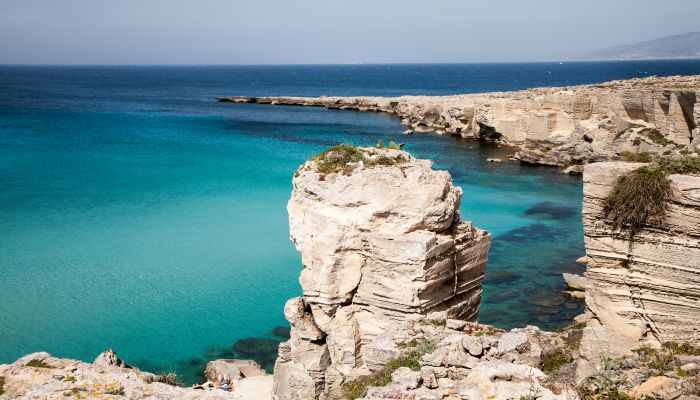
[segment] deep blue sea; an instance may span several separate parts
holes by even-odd
[[[28,352],[47,351],[58,356],[90,360],[110,346],[129,363],[153,372],[176,371],[188,382],[196,380],[208,359],[220,357],[255,358],[271,369],[277,343],[284,335],[283,303],[299,293],[300,258],[288,238],[286,205],[295,168],[310,156],[334,144],[374,145],[379,139],[401,141],[416,156],[432,159],[436,167],[449,170],[464,191],[463,216],[493,233],[480,321],[506,327],[534,324],[552,330],[582,311],[582,304],[563,298],[561,273],[583,271],[573,260],[584,254],[580,216],[582,181],[551,168],[485,163],[487,157],[507,157],[512,149],[490,147],[468,140],[425,134],[401,136],[402,127],[391,115],[310,108],[218,103],[213,100],[218,95],[434,95],[509,90],[550,85],[566,85],[654,75],[700,74],[700,61],[660,61],[650,62],[546,63],[520,64],[176,67],[72,67],[0,66],[0,362],[10,362]]]

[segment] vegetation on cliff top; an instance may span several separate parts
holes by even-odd
[[[438,342],[434,339],[428,339],[426,338],[419,341],[414,341],[408,344],[408,351],[402,356],[390,361],[382,368],[367,375],[356,378],[343,384],[342,389],[343,398],[350,400],[354,400],[364,396],[370,386],[386,386],[392,381],[391,374],[401,367],[407,367],[415,371],[420,371],[420,360],[423,355],[432,353],[436,349]]]
[[[338,172],[350,175],[353,169],[352,164],[362,162],[365,167],[398,165],[407,161],[401,154],[396,157],[390,157],[382,154],[373,157],[361,148],[346,144],[341,144],[328,149],[317,155],[312,158],[315,162],[316,167],[316,171],[322,174],[329,174]],[[386,148],[388,149],[399,150],[403,147],[403,144],[397,144],[392,141]],[[382,140],[375,146],[378,148],[385,148]]]
[[[25,365],[29,367],[40,368],[55,368],[51,366],[40,360],[34,359],[26,363]]]
[[[679,159],[663,159],[640,168],[620,177],[610,193],[605,199],[604,210],[605,215],[612,222],[614,229],[627,228],[633,234],[646,224],[653,223],[660,223],[664,222],[668,208],[668,204],[672,197],[673,192],[668,175],[673,174],[700,174],[700,158],[686,156]]]

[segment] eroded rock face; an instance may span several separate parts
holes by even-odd
[[[474,320],[478,314],[484,270],[490,243],[490,234],[460,220],[459,209],[462,190],[453,186],[449,172],[432,170],[430,161],[417,159],[400,150],[360,148],[366,159],[339,172],[322,174],[317,171],[317,162],[312,159],[300,167],[294,178],[294,188],[288,206],[291,238],[301,254],[304,267],[300,277],[304,297],[289,300],[285,308],[285,315],[292,325],[291,339],[281,345],[275,369],[275,395],[280,399],[303,399],[326,398],[348,378],[376,369],[401,353],[392,337],[407,330],[417,321],[433,316]]]
[[[592,362],[603,352],[622,355],[639,346],[643,341],[658,342],[671,341],[697,343],[700,339],[700,256],[700,177],[676,175],[670,175],[674,194],[665,223],[651,225],[637,232],[631,241],[628,231],[614,231],[603,215],[604,200],[620,176],[640,167],[639,163],[598,163],[585,166],[583,219],[587,260],[587,273],[586,302],[590,321],[586,329],[582,348],[589,348]]]
[[[415,132],[447,133],[464,137],[510,144],[522,148],[514,157],[526,163],[560,166],[616,159],[621,152],[677,153],[682,150],[697,151],[700,147],[700,95],[700,76],[655,78],[607,82],[603,84],[553,88],[541,88],[511,92],[445,96],[405,96],[394,98],[370,97],[326,97],[314,98],[292,97],[221,97],[219,101],[270,104],[319,106],[330,108],[388,112],[394,114]]]

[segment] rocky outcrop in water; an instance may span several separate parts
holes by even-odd
[[[559,166],[617,159],[622,152],[665,154],[700,150],[700,109],[697,105],[700,88],[700,76],[635,79],[601,84],[554,88],[542,88],[511,92],[445,96],[405,96],[393,98],[373,97],[327,97],[313,98],[291,97],[220,97],[222,102],[317,106],[329,108],[387,112],[395,115],[415,132],[434,132],[515,145],[522,149],[514,156],[522,162]]]
[[[631,236],[629,230],[615,230],[604,216],[604,200],[620,176],[639,168],[639,163],[596,163],[585,166],[583,219],[587,260],[587,273],[586,302],[589,322],[584,341],[588,341],[589,359],[593,364],[601,352],[621,356],[647,342],[653,345],[664,342],[679,342],[698,343],[700,339],[700,254],[700,176],[670,175],[673,191],[673,196],[664,222],[651,222]]]
[[[490,241],[490,234],[460,219],[459,208],[462,190],[453,186],[449,172],[432,170],[430,161],[417,159],[404,151],[372,148],[351,148],[341,146],[306,162],[295,174],[292,196],[288,204],[291,238],[301,254],[304,267],[300,277],[303,297],[290,299],[285,306],[285,315],[291,325],[291,339],[280,346],[276,364],[274,394],[280,399],[325,399],[338,390],[343,382],[378,369],[401,354],[398,344],[411,339],[410,329],[419,321],[449,317],[474,321],[478,315],[483,277]]]

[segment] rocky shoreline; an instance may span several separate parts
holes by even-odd
[[[627,154],[673,155],[700,151],[700,107],[696,106],[700,90],[700,76],[677,76],[661,78],[655,77],[607,82],[602,84],[529,89],[520,91],[441,96],[365,97],[321,97],[317,98],[268,96],[260,97],[235,96],[217,98],[221,102],[324,107],[331,109],[383,112],[391,113],[401,119],[401,123],[410,128],[406,133],[432,132],[506,144],[521,148],[513,157],[524,163],[558,166],[578,165],[592,162],[621,159]]]
[[[420,160],[399,149],[339,145],[307,161],[295,172],[292,196],[288,204],[291,237],[305,264],[299,280],[304,296],[290,299],[283,311],[291,326],[290,339],[279,345],[274,376],[266,375],[257,363],[244,360],[218,360],[208,363],[206,373],[209,382],[199,389],[179,387],[174,376],[150,374],[129,366],[109,350],[90,363],[53,357],[46,353],[32,353],[8,365],[0,365],[0,399],[172,399],[331,400],[350,399],[475,400],[615,400],[700,400],[700,349],[697,345],[700,266],[697,253],[700,248],[700,166],[693,157],[680,162],[693,164],[691,175],[673,174],[668,178],[673,191],[666,220],[645,225],[631,236],[609,224],[602,205],[619,177],[646,165],[616,162],[587,165],[584,171],[584,223],[587,255],[576,261],[588,264],[585,277],[565,276],[573,296],[586,298],[586,312],[576,317],[572,325],[553,333],[532,326],[508,331],[477,323],[491,234],[462,219],[460,208],[462,189],[453,186],[449,172],[433,170],[430,160]],[[216,382],[233,378],[234,392],[217,389]]]

